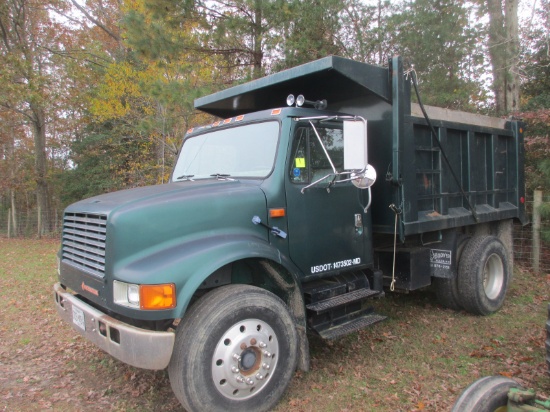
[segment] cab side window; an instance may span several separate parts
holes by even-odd
[[[291,181],[295,183],[310,183],[327,176],[327,182],[333,179],[333,171],[329,160],[320,144],[313,128],[309,124],[305,124],[296,128],[291,154],[290,177]],[[343,134],[342,129],[336,128],[316,126],[316,129],[337,171],[341,171],[343,164]]]

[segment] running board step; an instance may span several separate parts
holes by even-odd
[[[367,327],[386,319],[386,316],[370,313],[372,314],[365,315],[342,324],[332,326],[324,330],[316,330],[323,339],[332,340]]]
[[[308,309],[318,314],[325,312],[331,309],[367,298],[379,294],[380,292],[370,289],[362,288],[343,294],[327,299],[306,305],[307,309]]]

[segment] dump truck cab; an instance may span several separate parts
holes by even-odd
[[[373,265],[370,223],[366,211],[371,202],[370,187],[375,180],[374,169],[368,166],[367,155],[366,121],[358,116],[305,108],[287,107],[232,117],[203,128],[190,130],[185,140],[171,182],[198,181],[205,179],[262,181],[259,186],[265,195],[267,214],[262,211],[250,217],[250,222],[262,227],[269,238],[269,243],[292,262],[298,270],[295,274],[301,281],[324,274],[338,272],[347,267],[365,268]]]

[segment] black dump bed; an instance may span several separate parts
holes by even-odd
[[[492,221],[515,218],[525,222],[524,183],[523,124],[515,120],[507,120],[431,107],[426,108],[449,164],[445,160],[418,106],[410,101],[410,82],[404,77],[401,58],[394,58],[388,69],[333,56],[321,59],[195,100],[195,108],[225,118],[249,112],[283,106],[288,94],[303,95],[309,100],[327,99],[328,109],[363,116],[368,121],[369,161],[378,172],[378,179],[373,188],[372,220],[374,233],[393,233],[395,215],[388,206],[395,203],[401,211],[399,230],[402,239],[409,235]],[[454,179],[451,168],[458,181]]]

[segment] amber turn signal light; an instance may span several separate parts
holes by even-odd
[[[140,308],[147,310],[156,310],[171,309],[176,307],[176,293],[174,284],[163,284],[159,285],[140,285]]]
[[[269,210],[269,214],[270,218],[283,217],[284,217],[286,213],[284,208],[279,208],[277,209],[271,209]]]

